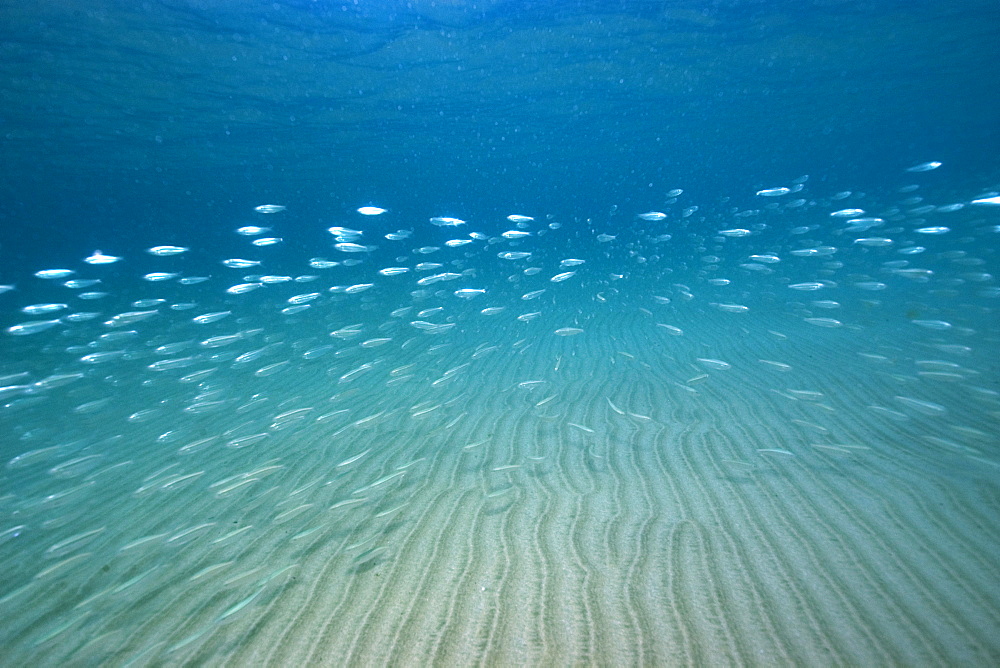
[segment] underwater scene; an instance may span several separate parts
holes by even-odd
[[[222,0],[15,2],[0,7],[0,191],[0,664],[7,666],[573,666],[994,666],[1000,659],[1000,97],[1000,8],[989,2],[420,1]]]

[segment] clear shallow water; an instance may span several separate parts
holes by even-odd
[[[2,232],[2,397],[2,654],[10,662],[43,664],[306,663],[580,663],[991,664],[995,661],[997,509],[996,243],[1000,206],[972,202],[997,196],[991,116],[982,17],[937,8],[691,9],[517,8],[360,14],[291,4],[262,13],[188,4],[133,10],[111,5],[76,13],[9,11],[5,152],[11,159]],[[96,248],[120,261],[92,265]],[[389,210],[365,217],[364,204]]]

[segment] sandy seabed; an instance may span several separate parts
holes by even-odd
[[[21,436],[59,416],[61,445],[33,450],[5,468],[3,505],[21,531],[3,533],[4,582],[0,594],[0,661],[6,665],[735,665],[994,665],[1000,658],[1000,493],[996,429],[1000,400],[980,375],[960,363],[942,366],[933,331],[902,344],[876,324],[832,329],[780,318],[708,311],[671,319],[634,304],[582,318],[523,323],[497,316],[476,333],[398,334],[364,349],[349,341],[339,353],[307,359],[295,347],[249,368],[224,363],[153,374],[155,383],[129,383],[107,403],[84,387],[16,419]],[[578,325],[583,332],[557,337],[555,325]]]

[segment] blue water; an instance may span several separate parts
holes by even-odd
[[[807,173],[824,181],[832,191],[884,188],[902,168],[928,160],[944,161],[948,182],[967,190],[992,184],[998,138],[995,46],[992,37],[998,11],[993,3],[715,3],[477,3],[438,7],[432,3],[361,3],[284,3],[253,10],[240,3],[161,2],[136,8],[111,2],[99,7],[28,5],[5,9],[4,159],[2,247],[32,262],[76,259],[80,250],[123,234],[139,243],[227,227],[246,210],[245,201],[296,201],[300,212],[329,219],[371,200],[403,213],[450,210],[478,217],[527,205],[588,216],[613,204],[644,210],[679,183],[700,201],[736,195]]]

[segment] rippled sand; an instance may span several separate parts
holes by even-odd
[[[4,472],[4,502],[23,531],[3,535],[2,660],[7,665],[399,665],[738,664],[829,665],[991,665],[1000,655],[1000,589],[995,578],[1000,541],[995,427],[1000,401],[975,369],[983,360],[959,359],[947,374],[917,360],[942,358],[935,331],[902,345],[876,322],[827,329],[779,314],[734,314],[712,309],[654,311],[647,298],[623,296],[575,320],[570,309],[527,323],[488,315],[464,332],[401,337],[377,348],[302,360],[301,351],[250,366],[223,364],[195,378],[199,367],[81,386],[24,417],[18,432],[47,429],[38,416],[70,416],[63,445],[13,461]],[[109,397],[113,404],[74,413],[73,407]],[[579,335],[556,336],[559,326],[580,327]],[[198,401],[202,381],[218,391]]]

